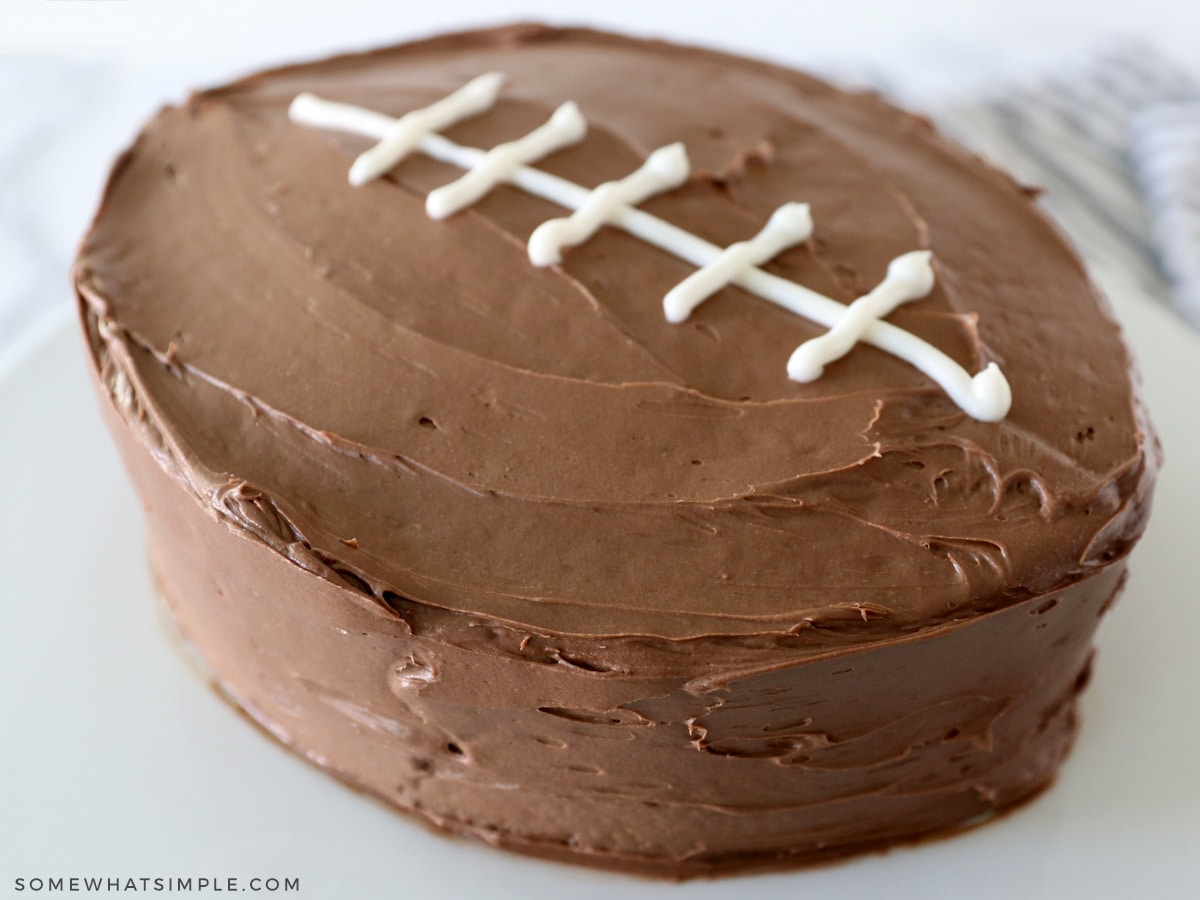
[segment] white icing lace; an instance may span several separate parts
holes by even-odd
[[[414,150],[467,170],[459,179],[429,193],[425,207],[431,218],[442,219],[476,202],[502,182],[574,211],[572,216],[545,221],[531,235],[527,249],[533,265],[560,264],[562,249],[587,241],[603,225],[617,227],[698,267],[697,271],[674,288],[663,299],[664,314],[669,322],[684,322],[700,303],[729,283],[831,329],[799,346],[787,363],[788,377],[803,383],[817,379],[827,364],[847,354],[861,340],[904,360],[935,381],[964,412],[981,421],[1003,420],[1011,405],[1011,388],[994,361],[974,376],[927,341],[882,320],[900,304],[927,296],[935,283],[930,251],[912,251],[892,260],[883,283],[848,306],[757,267],[809,238],[813,227],[807,204],[787,203],[777,209],[759,235],[724,249],[635,207],[651,196],[681,186],[690,174],[686,152],[680,143],[658,149],[630,176],[590,189],[526,165],[583,139],[587,123],[573,102],[561,105],[548,122],[523,137],[487,151],[456,144],[435,132],[493,108],[504,77],[494,72],[475,79],[442,100],[397,119],[370,110],[300,94],[288,110],[292,121],[314,127],[347,131],[376,139],[380,143],[361,154],[350,169],[350,181],[357,186],[385,173]]]

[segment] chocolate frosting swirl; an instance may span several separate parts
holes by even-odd
[[[216,515],[310,570],[385,604],[397,598],[561,635],[651,635],[669,639],[827,630],[868,642],[979,614],[1071,583],[1123,556],[1143,529],[1159,455],[1118,329],[1074,254],[1020,185],[941,137],[927,120],[760,61],[582,30],[515,25],[266,72],[161,111],[119,162],[74,272],[111,370],[128,381],[161,462]],[[494,69],[510,77],[494,111],[446,131],[456,142],[486,148],[529,132],[564,100],[575,99],[590,122],[588,138],[538,165],[588,187],[628,174],[657,146],[685,141],[694,172],[683,188],[648,200],[644,208],[721,246],[752,236],[781,201],[811,203],[815,237],[764,267],[846,303],[878,283],[893,256],[923,247],[935,254],[935,291],[889,317],[973,370],[997,360],[1013,385],[1014,407],[1002,423],[970,420],[918,371],[875,349],[860,345],[811,386],[786,379],[790,351],[821,329],[732,287],[719,292],[681,326],[664,321],[660,298],[692,268],[611,228],[567,252],[561,266],[537,270],[525,258],[529,233],[562,209],[506,186],[444,223],[425,217],[424,195],[460,174],[454,168],[416,156],[362,189],[347,185],[346,169],[368,141],[289,124],[287,104],[302,90],[401,116]]]

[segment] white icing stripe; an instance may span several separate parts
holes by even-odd
[[[805,383],[821,378],[825,365],[846,355],[862,337],[868,327],[874,322],[885,317],[901,304],[927,296],[935,285],[930,251],[914,251],[896,258],[890,263],[884,280],[872,291],[854,301],[826,334],[809,340],[795,350],[788,362],[788,375],[793,380]]]
[[[690,164],[683,143],[676,143],[655,150],[638,169],[621,180],[604,183],[596,187],[570,217],[550,219],[538,226],[531,235],[528,244],[528,252],[531,263],[536,266],[546,266],[562,262],[562,248],[575,246],[588,240],[603,226],[610,223],[620,210],[639,204],[653,195],[675,189],[685,182],[690,172]]]
[[[768,261],[785,250],[808,239],[812,231],[812,222],[809,205],[799,203],[787,203],[777,209],[760,232],[749,241],[735,243],[724,249],[716,259],[705,265],[667,293],[663,300],[665,318],[672,323],[682,323],[698,305],[746,271]]]
[[[493,72],[477,77],[455,92],[429,106],[410,112],[398,119],[389,127],[388,132],[375,146],[364,152],[354,162],[348,175],[351,185],[360,186],[386,173],[417,148],[424,136],[491,109],[505,80],[502,74]]]
[[[310,93],[301,93],[295,97],[289,107],[288,115],[292,122],[316,128],[339,130],[381,140],[385,137],[398,120],[381,113],[348,104],[328,101]]]
[[[1011,404],[1010,386],[995,362],[973,377],[948,355],[918,337],[885,321],[873,321],[862,331],[862,340],[907,362],[941,386],[954,403],[975,419],[992,422],[1005,418]],[[789,311],[829,328],[835,326],[848,307],[808,288],[756,268],[748,268],[731,280],[736,285]],[[687,231],[636,208],[626,206],[613,213],[610,224],[699,268],[720,257],[722,249]],[[321,100],[308,94],[297,97],[290,110],[293,121],[316,127],[348,131],[377,139],[384,137],[395,120],[386,115],[345,104]],[[526,166],[517,166],[508,180],[520,189],[571,210],[579,210],[591,193],[588,189],[554,175]],[[468,170],[487,154],[478,148],[464,147],[434,133],[421,138],[420,151],[433,158]]]
[[[426,212],[433,219],[443,219],[476,202],[501,182],[510,180],[517,169],[530,162],[537,161],[559,149],[580,142],[586,133],[588,124],[573,101],[561,105],[546,123],[518,140],[498,145],[490,150],[459,179],[432,191],[426,198]]]

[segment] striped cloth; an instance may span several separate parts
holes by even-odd
[[[1133,121],[1133,151],[1140,185],[1153,216],[1154,234],[1162,268],[1174,286],[1177,306],[1194,327],[1200,330],[1200,93],[1194,93],[1191,98],[1155,103],[1137,114]]]
[[[1076,68],[996,96],[944,109],[936,117],[944,129],[1029,184],[1048,188],[1041,202],[1074,240],[1091,267],[1098,271],[1120,271],[1137,290],[1171,304],[1190,325],[1200,330],[1200,80],[1147,46],[1125,44],[1101,53]]]

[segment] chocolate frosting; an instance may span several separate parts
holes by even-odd
[[[295,573],[319,576],[312,621],[368,620],[391,636],[425,633],[508,660],[565,663],[592,680],[571,702],[523,698],[540,723],[556,716],[566,743],[607,717],[616,730],[687,721],[686,733],[637,740],[662,745],[665,780],[703,754],[783,765],[805,744],[839,746],[842,739],[763,719],[787,711],[761,698],[788,689],[798,659],[831,660],[816,680],[837,674],[836,654],[876,646],[886,657],[836,694],[846,704],[918,662],[919,648],[978,621],[973,647],[1022,641],[1034,599],[1080,583],[1061,641],[1074,640],[1055,681],[942,697],[874,732],[882,706],[848,726],[887,744],[833,766],[848,769],[905,757],[920,735],[966,716],[979,738],[1009,710],[1010,756],[1036,755],[1023,773],[998,776],[984,807],[1006,806],[1047,782],[1070,737],[1072,699],[1097,613],[1114,593],[1123,558],[1144,528],[1159,454],[1118,329],[1072,252],[1019,184],[943,138],[926,120],[776,66],[704,50],[581,30],[524,25],[463,34],[266,72],[161,111],[119,161],[74,271],[100,376],[125,424],[182,493]],[[494,111],[446,130],[458,143],[485,148],[524,135],[570,98],[589,119],[588,137],[537,165],[588,187],[628,174],[656,147],[683,140],[694,166],[688,184],[642,207],[721,246],[752,236],[782,201],[811,203],[815,236],[763,267],[847,303],[876,285],[894,256],[925,247],[934,253],[935,291],[889,317],[975,371],[996,360],[1013,386],[1013,409],[999,424],[968,419],[918,370],[862,345],[808,386],[787,380],[788,354],[822,329],[732,287],[719,292],[680,326],[665,322],[660,298],[694,269],[626,234],[605,228],[550,269],[532,268],[524,250],[531,231],[563,210],[505,185],[444,223],[426,218],[423,197],[459,170],[415,156],[367,187],[350,187],[345,173],[368,141],[290,124],[287,105],[302,91],[400,116],[493,69],[510,78]],[[198,614],[183,613],[228,685],[276,724],[290,715],[222,645],[240,640]],[[877,829],[877,843],[968,819],[979,806],[893,828],[911,809],[899,804]],[[814,849],[864,843],[869,811],[853,803]],[[327,732],[299,720],[275,732],[325,761],[338,752]],[[168,594],[191,597],[199,580],[185,558],[159,568]],[[333,763],[343,777],[383,793],[383,765]],[[470,821],[442,810],[430,818],[476,834],[508,799]],[[700,698],[752,675],[762,683],[713,705]],[[943,651],[958,677],[978,653],[963,642]],[[672,804],[687,808],[696,785],[683,776],[664,789]],[[512,758],[473,785],[517,779]],[[437,720],[436,702],[404,725],[415,732]],[[437,726],[460,735],[477,727],[451,717]],[[683,839],[662,853],[677,861],[689,855]],[[861,788],[850,774],[830,795]],[[776,776],[756,767],[757,790]],[[629,796],[665,799],[644,785]]]
[[[252,484],[266,524],[236,501],[218,504],[230,518],[265,539],[418,601],[563,632],[679,636],[787,630],[810,621],[848,621],[859,631],[921,625],[1005,602],[1003,592],[1045,592],[1122,553],[1143,527],[1153,445],[1127,376],[1130,357],[1074,255],[1017,184],[941,138],[924,120],[761,62],[585,31],[521,27],[463,35],[258,75],[161,112],[120,163],[76,269],[84,292],[124,334],[138,385],[161,405],[200,496]],[[891,317],[972,369],[1000,361],[1016,398],[1006,421],[986,425],[963,416],[923,374],[871,347],[858,347],[811,386],[787,381],[789,352],[819,328],[730,287],[678,327],[663,321],[660,297],[692,270],[686,264],[611,229],[567,253],[563,266],[535,270],[523,252],[529,232],[561,209],[505,186],[446,223],[426,219],[422,196],[458,171],[425,159],[407,159],[388,179],[356,190],[345,182],[349,161],[367,142],[290,125],[285,108],[301,90],[399,115],[494,69],[511,78],[495,111],[449,130],[455,141],[485,148],[528,132],[565,99],[575,99],[590,121],[586,140],[545,160],[542,168],[589,186],[624,175],[658,145],[684,140],[696,170],[686,187],[646,202],[647,210],[723,246],[752,235],[783,199],[812,203],[816,237],[765,267],[847,303],[879,281],[892,257],[918,247],[934,251],[938,282],[932,296]]]

